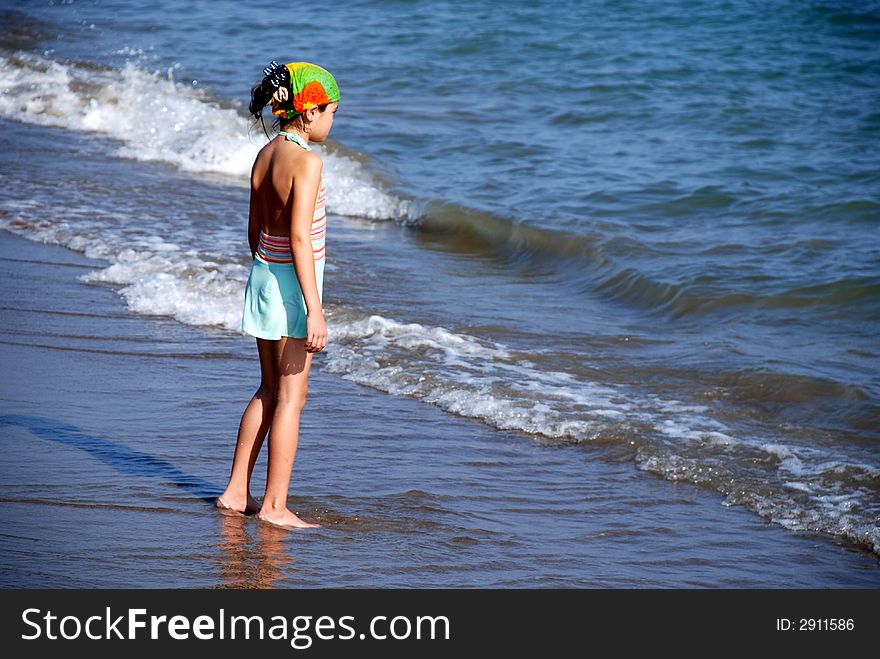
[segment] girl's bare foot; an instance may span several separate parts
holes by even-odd
[[[233,496],[227,493],[226,492],[215,500],[215,507],[226,510],[231,510],[248,515],[256,513],[260,510],[260,505],[249,493],[246,499],[239,496]]]
[[[285,509],[279,513],[274,512],[270,513],[266,513],[261,510],[257,513],[256,517],[261,520],[280,527],[289,528],[317,528],[322,525],[306,522],[289,510]]]

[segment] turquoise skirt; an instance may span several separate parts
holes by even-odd
[[[243,316],[241,328],[243,332],[259,338],[277,340],[282,337],[307,338],[307,309],[294,267],[292,263],[270,263],[256,255],[245,289]],[[323,285],[324,259],[315,262],[316,281],[320,298],[323,304]]]

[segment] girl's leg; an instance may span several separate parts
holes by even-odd
[[[228,508],[249,514],[259,511],[259,504],[250,494],[249,488],[253,468],[274,415],[278,376],[277,371],[276,341],[257,338],[257,344],[261,367],[261,384],[242,415],[230,478],[225,491],[217,500],[217,507]]]
[[[321,525],[305,522],[287,508],[287,496],[298,440],[301,413],[305,405],[308,386],[308,378],[313,354],[305,350],[305,338],[285,337],[278,342],[278,381],[276,406],[270,432],[267,485],[262,507],[258,515],[261,519],[283,526],[294,527],[317,527]]]

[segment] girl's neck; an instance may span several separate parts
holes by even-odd
[[[279,129],[283,132],[295,134],[302,138],[305,142],[309,143],[309,136],[301,131],[295,127],[291,125],[286,126],[282,125]]]

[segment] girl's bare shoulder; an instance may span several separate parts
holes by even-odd
[[[312,151],[302,151],[300,162],[303,169],[307,171],[320,171],[323,164],[322,158]]]
[[[278,176],[295,178],[299,176],[307,177],[311,175],[321,175],[323,160],[314,152],[305,150],[297,145],[287,145],[284,141],[276,140],[270,140],[258,153],[255,159],[251,174],[251,181],[253,185],[258,185],[271,172],[272,178],[277,180]]]
[[[289,145],[288,148],[278,148],[278,154],[276,157],[279,162],[283,162],[282,166],[284,170],[289,172],[293,178],[300,176],[305,178],[313,175],[320,174],[323,164],[323,160],[317,154],[312,151],[307,151],[296,145]]]

